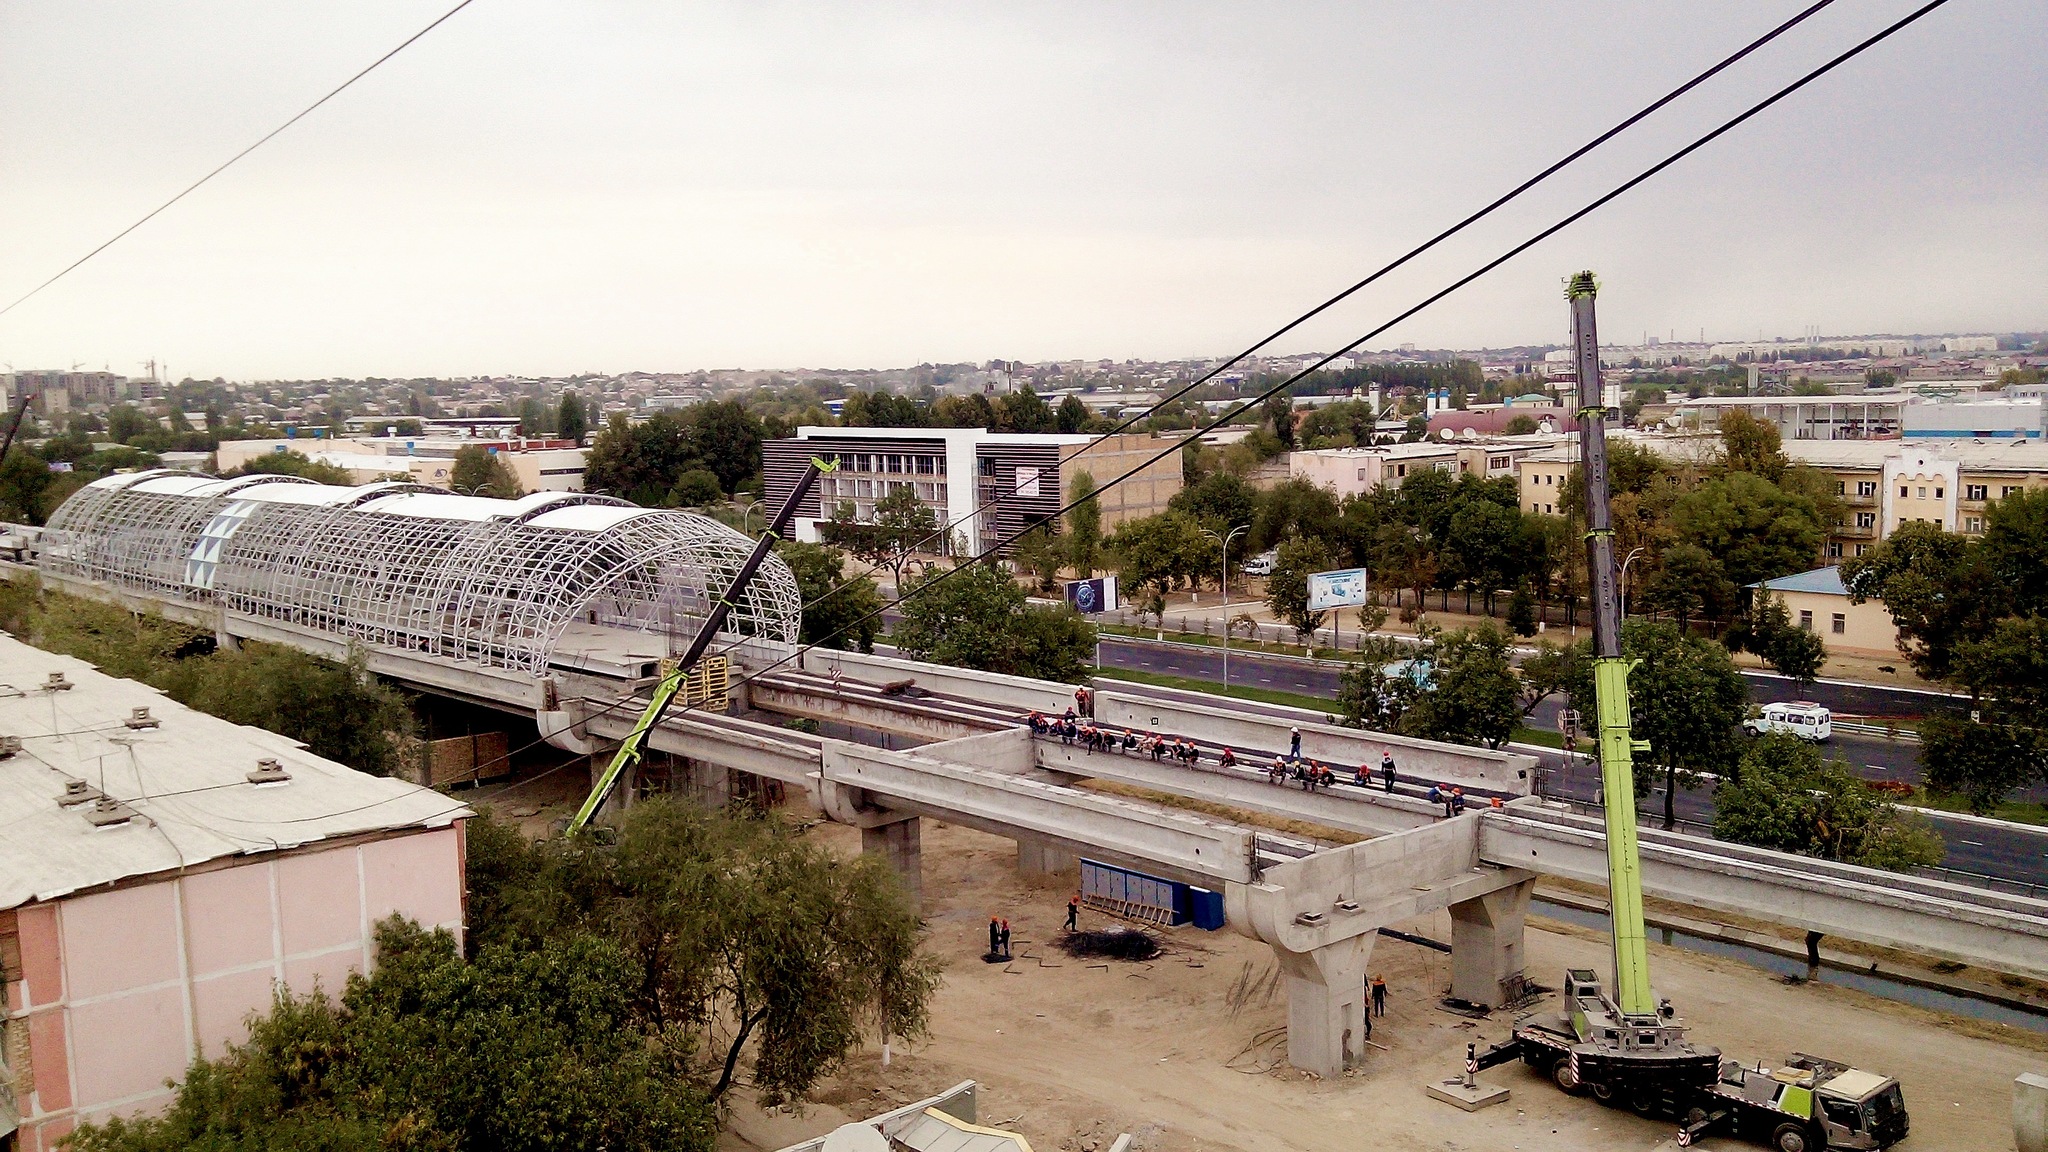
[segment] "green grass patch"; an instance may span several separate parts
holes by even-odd
[[[2048,804],[2019,801],[2005,801],[1987,815],[1992,818],[2018,823],[2048,826]],[[1903,802],[1915,806],[1947,812],[1970,813],[1970,807],[1963,797],[1942,793],[1932,793],[1923,787],[1916,788],[1911,797]]]
[[[1100,623],[1096,627],[1102,635],[1157,642],[1174,643],[1220,649],[1223,643],[1219,635],[1165,630],[1118,624]],[[1308,649],[1300,645],[1277,642],[1259,642],[1233,636],[1230,642],[1231,651],[1252,654],[1281,655],[1356,662],[1361,658],[1358,653],[1323,647]]]
[[[1306,709],[1327,716],[1336,714],[1335,702],[1303,694],[1233,684],[1226,693],[1219,684],[1208,680],[1136,670],[1118,669],[1105,671],[1095,679],[1099,685],[1119,679],[1140,683]]]
[[[1513,742],[1559,749],[1563,749],[1563,737],[1558,733],[1519,725],[1511,739]]]

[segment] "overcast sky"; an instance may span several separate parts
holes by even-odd
[[[0,322],[0,360],[22,368],[83,364],[134,374],[153,356],[178,376],[277,377],[887,366],[929,361],[1217,355],[1235,349],[1526,176],[1802,6],[1803,2],[1282,4],[714,4],[659,0],[480,0],[305,121]],[[1825,333],[1989,331],[2048,327],[2048,23],[2038,0],[1957,0],[1625,198],[1372,343],[1443,348],[1562,340],[1560,277],[1583,266],[1601,273],[1607,341]],[[134,2],[0,0],[0,299],[26,291],[418,29],[453,0]],[[1914,6],[1907,0],[1841,0],[1800,29],[1469,234],[1279,346],[1290,352],[1340,345]]]

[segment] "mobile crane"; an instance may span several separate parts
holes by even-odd
[[[813,457],[795,486],[770,519],[752,552],[735,572],[724,594],[717,598],[689,646],[655,686],[640,720],[622,743],[565,830],[575,836],[589,824],[627,770],[642,757],[645,740],[686,683],[733,608],[821,475],[836,470],[836,462]]]
[[[1632,737],[1627,684],[1630,662],[1623,657],[1605,428],[1607,414],[1595,321],[1596,280],[1590,270],[1571,277],[1565,289],[1572,315],[1592,626],[1593,674],[1608,867],[1613,971],[1611,991],[1592,969],[1571,969],[1565,974],[1561,1012],[1530,1012],[1517,1019],[1510,1038],[1477,1055],[1473,1067],[1486,1068],[1519,1058],[1570,1094],[1588,1093],[1601,1102],[1628,1106],[1642,1115],[1681,1117],[1680,1145],[1717,1131],[1765,1140],[1779,1152],[1886,1148],[1907,1136],[1908,1119],[1897,1081],[1817,1057],[1795,1054],[1783,1069],[1749,1068],[1689,1039],[1670,1002],[1656,997],[1651,987],[1644,926],[1632,755],[1648,746]]]

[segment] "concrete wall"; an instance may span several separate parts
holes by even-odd
[[[1392,753],[1402,779],[1448,783],[1523,796],[1532,792],[1535,758],[1526,754],[1490,751],[1332,725],[1301,723],[1303,756],[1331,765],[1343,774],[1364,763],[1377,770],[1382,750]],[[1100,723],[1182,736],[1236,747],[1242,753],[1255,748],[1269,756],[1289,749],[1291,723],[1245,713],[1218,714],[1216,706],[1119,693],[1105,688],[1097,691],[1095,711]]]
[[[27,1018],[34,1089],[23,1097],[22,1152],[46,1152],[81,1120],[160,1111],[173,1095],[163,1082],[181,1077],[194,1057],[214,1058],[247,1036],[246,1015],[268,1010],[278,983],[303,996],[317,988],[339,995],[348,975],[372,965],[372,926],[394,912],[461,934],[464,888],[460,826],[301,852],[242,858],[230,866],[23,907],[16,915],[24,968],[11,1009]]]
[[[1032,710],[1060,713],[1073,705],[1073,687],[1053,682],[963,669],[947,668],[884,656],[819,649],[813,649],[802,656],[802,670],[823,675],[836,668],[848,679],[879,685],[910,679],[929,691],[954,695],[1015,709],[1019,715]]]

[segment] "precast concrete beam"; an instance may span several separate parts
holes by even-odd
[[[2012,973],[2048,979],[2048,902],[1694,838],[1644,833],[1640,845],[1645,893],[1675,902],[1872,943]],[[1605,836],[1597,827],[1559,820],[1549,813],[1534,818],[1512,810],[1474,814],[1481,823],[1480,856],[1496,864],[1597,883],[1606,882]]]
[[[1370,836],[1400,832],[1439,822],[1441,807],[1419,798],[1370,791],[1344,785],[1330,791],[1308,792],[1291,782],[1276,786],[1256,767],[1223,768],[1209,763],[1192,767],[1171,761],[1155,761],[1145,755],[1092,752],[1082,746],[1041,739],[1034,741],[1038,766],[1072,777],[1102,779],[1168,794],[1200,799]],[[936,754],[935,747],[919,751]]]
[[[925,745],[916,749],[919,755],[987,770],[1013,774],[1029,772],[1038,767],[1037,744],[1028,728],[1012,727]]]
[[[765,678],[748,683],[748,702],[754,708],[772,713],[834,721],[855,727],[930,741],[944,741],[988,733],[992,727],[987,721],[948,710],[943,704],[879,696],[872,686],[857,683],[838,687],[803,684],[784,679]]]
[[[1352,937],[1374,933],[1381,927],[1485,896],[1533,879],[1531,871],[1488,865],[1479,859],[1477,814],[1473,814],[1373,840],[1324,851],[1266,869],[1256,882],[1226,890],[1227,919],[1239,930],[1285,951],[1308,953]]]
[[[697,713],[665,718],[645,739],[648,746],[663,752],[808,788],[818,769],[820,753],[815,740],[796,733],[724,718],[712,719]],[[585,730],[607,741],[623,741],[632,731],[640,719],[640,709],[621,709],[588,718]]]
[[[1114,681],[1105,681],[1095,694],[1095,717],[1107,727],[1142,729],[1191,738],[1240,750],[1258,749],[1268,753],[1290,749],[1292,729],[1299,728],[1302,736],[1301,755],[1348,771],[1362,764],[1377,768],[1382,750],[1392,752],[1403,779],[1430,780],[1524,796],[1532,790],[1536,760],[1533,756],[1416,739],[1324,723],[1299,723],[1229,708],[1228,701],[1190,702],[1114,690]]]
[[[1033,710],[1058,714],[1074,704],[1074,686],[1063,683],[956,668],[874,654],[813,648],[800,656],[802,670],[828,676],[836,669],[843,679],[878,685],[910,681],[927,691],[1005,707],[1020,715]]]
[[[1130,863],[1139,868],[1209,884],[1248,880],[1252,869],[1253,834],[1248,829],[1001,772],[948,763],[913,753],[893,752],[837,741],[825,741],[820,784],[857,788],[877,807],[926,815],[1016,839],[1032,839],[1070,851]]]

